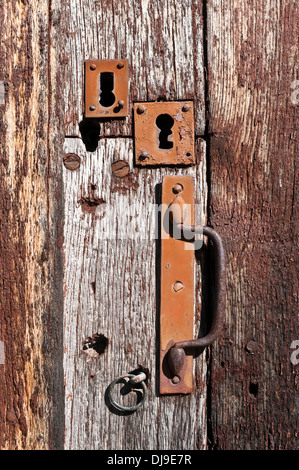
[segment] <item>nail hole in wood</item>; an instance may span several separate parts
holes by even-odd
[[[98,357],[104,353],[108,346],[109,342],[108,338],[106,337],[102,334],[95,333],[92,337],[87,337],[83,343],[83,345],[82,352],[93,358],[97,358]]]

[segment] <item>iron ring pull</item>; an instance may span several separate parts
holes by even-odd
[[[201,338],[178,342],[172,346],[168,353],[168,362],[170,370],[174,376],[179,374],[179,373],[183,367],[185,359],[185,349],[190,348],[194,350],[204,348],[213,343],[219,336],[222,330],[224,321],[226,297],[226,277],[225,252],[222,240],[218,233],[209,227],[189,226],[181,224],[177,224],[184,233],[188,231],[197,234],[202,234],[208,237],[211,242],[212,240],[215,256],[214,285],[215,294],[213,304],[211,328],[207,335]]]
[[[135,411],[140,408],[144,401],[146,397],[147,391],[146,382],[145,384],[146,377],[146,373],[141,373],[137,375],[131,374],[127,374],[123,376],[118,377],[112,381],[107,390],[108,392],[108,397],[110,402],[116,409],[120,411],[131,412]],[[112,395],[112,392],[116,384],[120,383],[121,381],[127,379],[129,384],[133,385],[141,385],[141,389],[136,389],[132,388],[131,391],[142,391],[142,396],[140,401],[135,404],[137,405],[132,406],[128,406],[122,405],[115,401]]]

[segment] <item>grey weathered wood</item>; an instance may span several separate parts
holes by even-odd
[[[134,101],[178,100],[195,99],[196,129],[197,135],[204,135],[205,126],[203,43],[202,0],[170,0],[162,2],[156,0],[112,1],[99,1],[87,0],[83,2],[76,0],[68,0],[63,3],[62,12],[64,20],[65,60],[64,69],[68,78],[64,85],[65,115],[65,135],[70,136],[80,136],[79,125],[83,118],[84,106],[84,59],[103,59],[128,58],[130,67],[129,116],[124,120],[115,120],[100,126],[101,135],[112,135],[132,136],[132,105]]]
[[[156,243],[152,236],[148,240],[148,232],[155,230],[154,219],[149,216],[149,209],[155,201],[155,186],[161,183],[163,175],[170,174],[177,170],[161,169],[141,170],[133,167],[132,139],[122,137],[132,135],[132,115],[125,119],[93,126],[84,120],[83,96],[84,88],[83,65],[85,59],[128,58],[130,66],[129,110],[134,101],[195,99],[196,134],[203,134],[205,127],[205,107],[204,103],[202,2],[169,1],[162,4],[155,1],[112,2],[101,1],[81,3],[75,0],[67,0],[63,10],[66,42],[65,68],[68,79],[65,84],[65,135],[72,137],[82,135],[86,148],[80,139],[66,139],[65,152],[79,153],[83,162],[79,170],[72,172],[64,169],[65,207],[65,292],[64,316],[65,320],[66,448],[179,448],[206,448],[205,379],[206,369],[203,355],[198,361],[198,380],[201,385],[193,397],[157,398],[155,389],[156,375]],[[120,417],[110,412],[104,402],[105,389],[114,378],[139,366],[147,367],[151,374],[150,397],[144,407],[131,417]],[[89,364],[87,355],[81,352],[83,340],[96,333],[104,334],[111,341],[106,352]],[[205,215],[205,154],[203,141],[198,140],[199,167],[179,171],[199,176],[197,186],[202,221]],[[118,178],[112,174],[111,163],[119,158],[130,163],[130,174],[124,178]],[[119,136],[119,139],[101,139],[97,151],[94,137],[97,133],[101,135]],[[199,307],[200,277],[198,273],[197,305]],[[119,239],[113,239],[116,228]],[[115,211],[109,219],[110,208]],[[104,232],[107,239],[100,239]]]
[[[82,158],[82,164],[76,172],[64,169],[65,219],[64,245],[65,267],[64,296],[64,335],[65,357],[64,361],[66,402],[65,419],[65,448],[70,449],[187,449],[206,447],[206,367],[205,353],[196,360],[196,390],[193,396],[179,397],[156,397],[156,343],[157,309],[155,217],[152,209],[155,202],[156,186],[162,182],[163,174],[190,174],[196,176],[196,190],[198,223],[205,223],[206,189],[205,144],[201,139],[197,143],[198,166],[185,169],[138,169],[133,166],[133,143],[131,138],[100,139],[97,152],[89,153],[80,139],[65,139],[65,153],[74,152]],[[105,391],[113,379],[139,367],[147,368],[150,374],[149,395],[143,407],[131,416],[120,416],[111,412],[105,403]],[[82,352],[84,340],[96,333],[105,335],[110,343],[103,354],[93,360]],[[131,172],[123,179],[112,174],[111,164],[119,159],[129,162]],[[200,290],[200,269],[196,268],[196,326],[194,334],[197,335],[201,299]],[[95,206],[88,206],[88,200],[102,202]]]
[[[209,110],[210,120],[210,183],[209,190],[210,198],[209,219],[213,226],[223,235],[227,250],[227,273],[228,277],[226,327],[223,337],[212,349],[210,398],[211,422],[209,438],[211,447],[221,449],[295,449],[298,430],[298,365],[291,363],[291,343],[299,338],[298,321],[298,149],[297,141],[298,105],[293,92],[298,78],[298,2],[291,0],[254,0],[250,2],[211,0],[207,4]]]

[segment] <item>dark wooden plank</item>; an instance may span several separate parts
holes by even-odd
[[[59,21],[54,1],[51,11],[48,0],[28,2],[15,0],[9,1],[4,0],[0,7],[1,28],[0,79],[3,84],[0,103],[0,172],[1,176],[0,199],[0,268],[1,278],[0,301],[0,333],[1,349],[0,372],[0,448],[5,449],[43,449],[63,447],[63,385],[62,362],[62,273],[61,233],[62,222],[61,162],[58,157],[61,135],[57,131],[61,116],[59,105],[62,101],[60,94],[61,86],[57,72],[58,46],[55,51],[56,34],[52,26]],[[53,46],[50,50],[50,37]]]
[[[207,3],[208,77],[210,109],[209,174],[209,220],[224,238],[227,250],[227,296],[226,327],[221,341],[212,348],[209,421],[210,447],[218,449],[295,449],[298,429],[298,365],[291,362],[291,343],[299,338],[298,323],[298,170],[297,121],[298,105],[295,99],[298,59],[298,50],[295,46],[298,36],[298,13],[297,2],[293,0],[279,1],[254,0],[250,2],[212,0]]]

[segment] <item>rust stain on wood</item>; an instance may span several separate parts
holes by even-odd
[[[102,198],[95,196],[90,197],[86,196],[88,197],[82,197],[78,200],[78,204],[80,204],[83,212],[89,214],[95,215],[97,209],[99,205],[105,204],[105,200]]]

